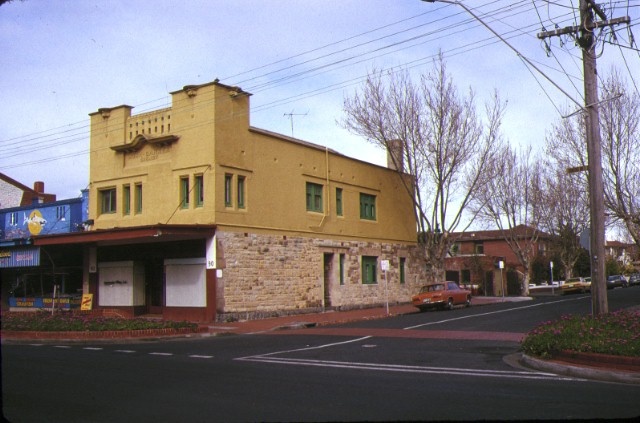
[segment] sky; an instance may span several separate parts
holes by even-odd
[[[511,144],[540,149],[553,124],[583,103],[581,52],[569,36],[548,38],[546,44],[535,36],[539,32],[576,25],[578,0],[463,0],[463,5],[412,0],[14,0],[0,5],[0,172],[28,186],[44,180],[46,192],[63,199],[77,197],[89,183],[89,114],[101,108],[126,104],[134,107],[133,115],[170,106],[170,92],[219,79],[221,83],[238,86],[251,93],[251,125],[332,148],[345,155],[381,165],[386,163],[385,153],[341,127],[344,98],[353,95],[370,71],[408,69],[415,79],[432,70],[434,58],[442,51],[449,73],[462,95],[473,89],[480,114],[495,89],[508,104],[502,131]],[[602,0],[602,7],[610,18],[629,16],[632,24],[615,25],[617,40],[600,33],[598,67],[602,76],[615,64],[635,90],[640,86],[640,52],[631,39],[640,39],[640,0]]]

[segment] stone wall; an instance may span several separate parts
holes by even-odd
[[[424,264],[416,247],[412,245],[400,244],[331,240],[308,237],[226,232],[218,231],[217,236],[224,267],[218,274],[217,285],[217,314],[220,321],[261,318],[287,314],[305,313],[330,309],[347,309],[368,307],[409,302],[411,297],[425,281]],[[361,259],[363,255],[378,257],[377,284],[362,284]],[[400,283],[400,257],[405,260],[405,283]],[[389,269],[386,273],[381,270],[381,260],[389,260]],[[340,258],[343,254],[343,278],[340,282]]]

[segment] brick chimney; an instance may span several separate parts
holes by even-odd
[[[35,182],[34,183],[34,188],[33,188],[37,193],[42,194],[45,192],[45,185],[43,181],[37,181]]]

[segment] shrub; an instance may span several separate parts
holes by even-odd
[[[549,358],[564,350],[626,356],[640,356],[640,312],[621,311],[593,317],[589,316],[563,316],[560,320],[547,322],[538,326],[527,334],[521,345],[522,351],[528,354],[544,358]]]
[[[159,321],[152,321],[139,318],[131,319],[108,317],[101,317],[86,315],[66,313],[56,313],[52,315],[50,312],[23,312],[19,313],[9,313],[3,314],[1,326],[2,330],[23,331],[111,331],[152,329],[179,328],[186,328],[197,329],[197,324],[189,322]]]

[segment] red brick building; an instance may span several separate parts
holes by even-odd
[[[499,230],[467,232],[453,235],[459,237],[457,242],[452,246],[450,254],[445,261],[446,276],[447,280],[455,281],[464,286],[471,286],[476,294],[493,296],[512,295],[518,295],[522,293],[522,284],[524,280],[524,269],[505,239],[505,231]],[[550,240],[549,235],[526,226],[522,225],[515,228],[516,238],[524,243],[531,242],[532,235],[538,238],[532,244],[532,256],[545,253]],[[500,262],[504,263],[502,269],[498,266]]]

